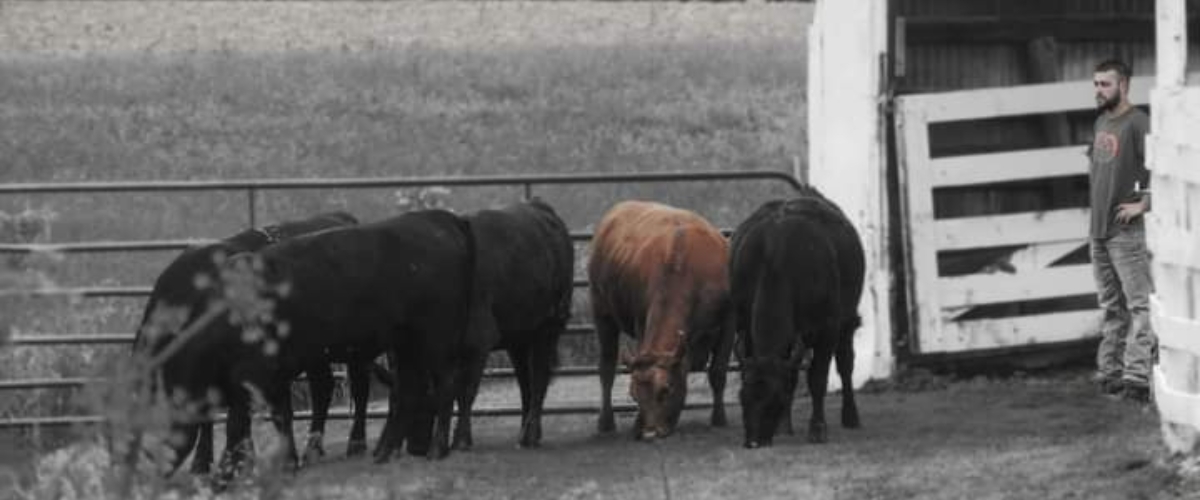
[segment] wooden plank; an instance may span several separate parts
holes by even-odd
[[[1185,0],[1156,0],[1155,4],[1156,60],[1156,73],[1159,87],[1178,87],[1184,85],[1186,74],[1187,52],[1187,25],[1189,21],[1186,10]]]
[[[1150,155],[1148,162],[1153,176],[1164,177],[1176,181],[1200,185],[1200,148],[1191,145],[1169,141],[1159,133],[1154,133],[1148,139]]]
[[[1154,368],[1155,399],[1161,421],[1185,425],[1195,429],[1200,429],[1200,394],[1190,393],[1178,390],[1170,384],[1167,376],[1160,365]],[[1173,445],[1173,439],[1166,439],[1169,448],[1185,448],[1173,451],[1182,452],[1192,452],[1187,445]]]
[[[1012,302],[1091,294],[1096,293],[1091,264],[1055,267],[1016,274],[971,275],[940,278],[937,284],[937,302],[940,307],[951,308],[992,303]]]
[[[1029,41],[1026,47],[1027,64],[1029,79],[1029,83],[1050,83],[1062,80],[1058,45],[1054,36],[1040,36]],[[1040,120],[1047,145],[1057,147],[1072,144],[1071,127],[1066,114],[1059,114],[1043,115]]]
[[[1072,42],[1100,41],[1109,42],[1150,42],[1154,40],[1156,26],[1151,15],[1092,15],[1070,14],[1053,16],[969,16],[908,18],[908,41],[910,45],[1023,43],[1035,38],[1052,35],[1063,41]]]
[[[1200,237],[1200,233],[1165,223],[1163,219],[1156,215],[1147,217],[1147,242],[1153,253],[1155,263],[1181,267],[1200,267]]]
[[[911,322],[910,327],[910,344],[921,352],[937,346],[940,338],[940,319],[936,289],[938,277],[934,219],[928,126],[920,108],[911,108],[901,99],[898,103],[896,119],[897,134],[900,139],[897,145],[900,162],[901,188],[904,198],[902,206],[906,223],[902,225],[904,243],[907,247],[909,284],[908,303]]]
[[[1028,272],[1048,267],[1063,257],[1077,250],[1082,246],[1088,246],[1087,242],[1074,241],[1070,242],[1046,243],[1032,244],[1015,251],[1006,258],[1009,270],[999,270],[990,272],[1005,272],[1009,274],[1016,274]],[[974,310],[972,306],[964,306],[955,308],[943,309],[943,321],[953,321],[962,315]]]
[[[962,351],[1009,347],[1032,344],[1059,342],[1079,340],[1091,337],[1097,334],[1101,314],[1099,310],[1085,310],[995,319],[991,319],[949,322],[944,328],[944,336],[946,340],[940,347],[945,351]]]
[[[1086,175],[1088,162],[1085,146],[1066,146],[1066,147],[1020,150],[1005,152],[945,157],[932,160],[934,183],[935,187],[944,187],[1020,181],[1065,176]]]
[[[1151,317],[1154,331],[1158,338],[1160,347],[1181,350],[1200,356],[1200,321],[1167,314],[1156,314]]]
[[[1015,272],[1020,273],[1048,267],[1056,261],[1077,250],[1082,246],[1087,246],[1089,242],[1085,241],[1076,241],[1032,244],[1013,253],[1008,260]]]
[[[936,242],[938,251],[1018,245],[1029,243],[1077,241],[1088,237],[1089,209],[1063,209],[1050,211],[944,219],[936,220]]]
[[[1091,81],[1074,81],[1061,83],[1013,86],[902,96],[906,106],[923,108],[927,122],[937,122],[996,117],[1025,115],[1091,109],[1095,107],[1093,86]],[[1152,77],[1134,76],[1131,83],[1130,100],[1137,105],[1148,103],[1150,89],[1154,82]]]
[[[1163,134],[1163,137],[1177,144],[1195,144],[1195,131],[1200,129],[1200,98],[1200,86],[1190,86],[1188,87],[1155,89],[1156,95],[1162,96],[1156,103],[1161,102],[1161,109],[1176,109],[1180,112],[1158,113],[1153,114],[1152,132]],[[1189,168],[1196,168],[1193,163]]]
[[[893,77],[902,81],[906,75],[907,67],[907,39],[906,35],[907,29],[907,22],[905,17],[901,16],[897,16],[894,23],[893,47],[891,53],[894,59],[893,66]]]

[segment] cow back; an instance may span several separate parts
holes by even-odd
[[[173,335],[196,319],[218,293],[219,277],[218,265],[227,258],[239,253],[256,252],[273,243],[305,234],[356,224],[357,220],[350,213],[338,211],[318,214],[308,218],[284,221],[277,224],[245,230],[213,243],[186,249],[166,266],[156,279],[135,336],[134,352],[158,352]],[[154,341],[148,341],[145,334],[148,329],[154,331]]]
[[[569,319],[573,292],[574,248],[566,225],[550,206],[538,200],[513,204],[497,210],[482,210],[468,217],[478,247],[477,264],[482,286],[498,328],[504,336],[536,330],[550,322],[564,323]]]
[[[685,317],[669,314],[674,322],[663,327],[665,333],[642,341],[643,346],[654,351],[677,351],[678,333],[689,331],[695,315],[706,315],[724,303],[728,290],[728,244],[717,228],[695,213],[656,203],[630,201],[620,203],[608,212],[597,227],[593,242],[589,271],[593,295],[592,307],[614,316],[628,334],[641,336],[638,325],[649,326],[659,318],[651,311],[670,301],[681,301]]]

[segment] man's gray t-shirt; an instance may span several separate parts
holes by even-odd
[[[1136,200],[1134,193],[1136,181],[1144,189],[1149,189],[1149,173],[1145,166],[1145,136],[1149,130],[1149,120],[1147,114],[1138,108],[1131,108],[1118,116],[1111,117],[1103,113],[1095,122],[1093,143],[1089,149],[1090,167],[1089,171],[1091,212],[1090,235],[1092,239],[1104,239],[1113,236],[1117,224],[1115,218],[1117,204]],[[1134,223],[1140,225],[1143,221],[1139,218]]]

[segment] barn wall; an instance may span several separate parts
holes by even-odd
[[[1090,80],[1095,63],[1114,56],[1130,63],[1136,76],[1153,76],[1156,65],[1154,30],[1155,0],[890,0],[893,46],[889,76],[893,95],[918,94],[1063,81]],[[1085,144],[1092,138],[1093,111],[1045,115],[1031,115],[935,124],[928,132],[929,153],[932,158]],[[1000,183],[933,189],[934,217],[941,219],[1086,207],[1089,200],[1085,158],[1079,157],[1079,175],[1021,183]],[[943,276],[986,272],[1017,249],[987,249],[938,253],[937,266]],[[1032,303],[1012,303],[969,312],[989,317],[1021,316],[1033,311],[1065,311],[1095,308],[1095,297],[1082,295]],[[1191,36],[1189,67],[1200,68],[1200,37]],[[1192,16],[1185,29],[1195,34],[1200,0],[1186,0]],[[1087,263],[1087,252],[1076,252],[1066,257],[1066,264]],[[889,196],[900,196],[899,186],[892,185]],[[900,164],[892,157],[887,164],[894,169]]]
[[[842,208],[858,230],[866,253],[866,281],[859,309],[862,325],[855,335],[855,359],[854,384],[860,386],[869,379],[889,377],[893,368],[891,309],[892,275],[889,260],[884,171],[886,134],[881,117],[880,97],[883,68],[880,63],[887,46],[887,4],[873,0],[838,0],[818,2],[809,36],[808,103],[809,181]],[[831,388],[840,385],[836,376],[830,378]]]

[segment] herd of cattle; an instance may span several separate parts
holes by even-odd
[[[292,432],[291,381],[305,373],[312,395],[313,417],[304,458],[323,453],[321,438],[334,384],[330,363],[346,363],[354,412],[347,454],[366,452],[365,423],[370,376],[386,377],[390,389],[387,419],[374,451],[376,461],[385,461],[403,448],[435,459],[472,445],[470,411],[490,351],[506,350],[520,386],[522,416],[518,445],[535,448],[540,442],[542,405],[557,361],[557,342],[571,316],[575,255],[567,227],[548,204],[534,200],[463,216],[441,210],[415,211],[363,225],[346,213],[334,213],[243,232],[215,243],[185,250],[157,278],[135,342],[135,355],[154,359],[154,392],[171,396],[175,454],[172,473],[194,449],[193,472],[208,472],[213,460],[211,410],[218,404],[227,408],[226,449],[218,468],[223,478],[234,475],[247,461],[253,393],[267,403],[294,466],[300,464]],[[864,257],[858,234],[837,205],[807,186],[795,198],[767,202],[740,224],[730,240],[698,214],[656,203],[628,201],[613,206],[595,228],[588,270],[592,314],[600,347],[601,433],[615,430],[611,401],[621,331],[635,339],[636,349],[619,353],[630,374],[630,393],[639,408],[632,433],[640,440],[668,436],[678,422],[686,397],[686,374],[706,368],[714,400],[710,424],[726,426],[723,395],[731,352],[742,365],[741,401],[746,448],[770,445],[777,430],[790,433],[792,396],[804,367],[813,406],[807,436],[816,443],[827,438],[823,403],[831,361],[835,359],[843,388],[842,425],[860,425],[851,384],[854,333],[859,325],[857,306],[863,285]],[[245,301],[227,281],[250,275],[254,300]],[[455,402],[460,410],[451,443],[450,422]],[[378,356],[387,355],[388,370],[374,364]]]

